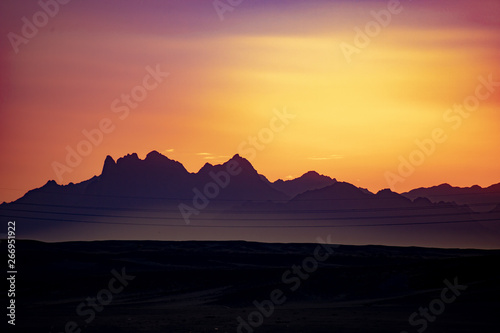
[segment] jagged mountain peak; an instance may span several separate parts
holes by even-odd
[[[235,154],[232,158],[225,163],[223,164],[225,165],[228,163],[232,162],[236,162],[242,169],[255,172],[256,174],[257,172],[251,163],[246,158],[242,157],[238,154]]]
[[[300,177],[298,178],[319,178],[326,177],[328,176],[320,175],[318,172],[314,171],[309,171],[305,173]]]
[[[128,162],[131,161],[138,161],[140,160],[137,153],[133,152],[135,153],[128,154],[122,157],[117,160],[117,164],[122,163]]]
[[[210,163],[206,162],[203,166],[198,172],[199,174],[203,174],[207,173],[214,168],[214,167],[215,166]]]
[[[337,180],[333,178],[326,176],[322,175],[315,171],[308,171],[298,178],[287,180],[279,179],[272,184],[276,189],[292,197],[310,190],[320,189],[333,184],[337,182]]]
[[[161,160],[167,158],[167,159],[169,158],[164,155],[155,150],[154,150],[150,152],[146,155],[145,161],[146,160]]]
[[[113,169],[115,168],[116,164],[115,160],[109,155],[107,155],[105,159],[105,160],[101,174],[104,175],[106,175],[112,172]]]
[[[390,189],[388,188],[384,188],[386,189],[383,189],[377,192],[376,195],[385,196],[387,196],[400,195],[395,192],[394,192]]]

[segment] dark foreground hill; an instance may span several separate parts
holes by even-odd
[[[389,332],[415,332],[425,326],[425,332],[493,332],[499,329],[498,315],[500,308],[500,275],[497,268],[500,257],[500,250],[463,250],[403,247],[326,245],[310,244],[274,244],[239,242],[178,242],[122,241],[47,243],[31,241],[18,241],[16,294],[17,314],[16,332],[171,332]]]

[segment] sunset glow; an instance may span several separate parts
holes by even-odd
[[[430,139],[435,128],[442,129],[446,137],[410,175],[392,188],[399,192],[446,182],[456,186],[489,185],[499,182],[500,158],[500,4],[497,0],[472,1],[400,1],[401,11],[358,52],[346,57],[340,46],[343,42],[355,46],[356,28],[364,30],[368,22],[375,20],[371,12],[388,9],[388,1],[286,1],[244,1],[220,20],[210,1],[148,1],[148,7],[137,1],[118,2],[113,10],[100,1],[69,1],[29,42],[18,45],[18,53],[7,36],[10,31],[21,35],[22,16],[30,17],[41,8],[36,2],[1,3],[0,82],[0,202],[15,200],[29,190],[54,179],[61,184],[82,181],[100,173],[107,154],[117,158],[135,151],[142,158],[153,149],[183,164],[194,173],[207,162],[216,164],[224,162],[237,153],[249,159],[258,171],[273,180],[299,176],[311,170],[375,191],[389,187],[386,172],[397,173],[401,155],[406,160],[418,146],[414,141]],[[98,129],[103,119],[109,119],[108,130],[80,163],[58,176],[54,169],[54,161],[66,166],[67,146],[75,149],[86,136],[81,132]],[[254,147],[255,156],[246,156],[241,147],[250,147],[249,137],[256,137],[277,114],[285,111],[294,116],[259,149]],[[147,95],[133,107],[123,102],[112,104],[124,94],[131,95],[138,84]],[[475,97],[481,103],[468,113],[446,113],[455,106],[470,102],[467,97],[477,96],[478,88],[483,98]],[[151,69],[159,69],[162,73],[156,82]],[[130,109],[117,112],[116,105]]]

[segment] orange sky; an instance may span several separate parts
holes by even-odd
[[[16,52],[7,35],[11,32],[21,34],[23,16],[30,18],[40,9],[36,2],[1,3],[0,104],[0,202],[15,200],[31,188],[42,186],[49,178],[64,184],[81,181],[100,173],[106,154],[117,158],[136,151],[142,159],[150,150],[156,150],[184,164],[189,171],[196,172],[205,162],[222,163],[237,152],[250,159],[258,171],[272,180],[299,176],[311,169],[374,191],[389,187],[387,171],[397,175],[401,156],[407,160],[417,147],[415,141],[431,139],[433,130],[440,128],[446,136],[414,171],[392,187],[399,192],[422,186],[431,186],[446,182],[456,186],[489,185],[500,181],[500,114],[500,86],[481,87],[480,77],[500,83],[500,3],[496,1],[401,1],[399,13],[392,15],[390,21],[369,39],[369,44],[347,59],[340,45],[355,45],[356,27],[363,30],[373,18],[371,11],[388,10],[387,1],[244,1],[220,20],[210,1],[153,1],[140,3],[127,1],[104,4],[94,0],[61,5],[58,13]],[[53,162],[65,164],[67,145],[74,149],[86,138],[81,132],[94,130],[104,118],[114,127],[71,171],[56,175]],[[142,85],[148,68],[169,72],[122,120],[125,111],[113,112],[112,102]],[[265,135],[276,112],[285,111],[296,116],[249,157],[249,137]],[[446,110],[472,100],[478,88],[484,97],[474,110],[459,118]]]

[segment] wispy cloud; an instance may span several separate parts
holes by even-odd
[[[225,160],[230,158],[230,156],[226,155],[217,155],[212,153],[204,152],[199,152],[201,153],[196,153],[197,156],[203,157],[203,159],[208,160]]]
[[[343,159],[344,157],[344,155],[331,154],[333,155],[324,156],[320,156],[310,157],[307,159],[312,160],[328,160]]]

